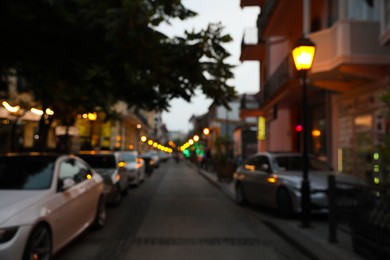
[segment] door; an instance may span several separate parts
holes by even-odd
[[[269,205],[273,200],[273,191],[275,188],[276,183],[272,183],[268,180],[271,176],[270,173],[272,172],[269,158],[265,155],[262,155],[257,158],[255,165],[255,170],[253,176],[253,182],[255,186],[255,193],[254,195],[256,200],[262,204]]]

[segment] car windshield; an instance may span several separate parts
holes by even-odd
[[[79,157],[80,157],[88,163],[92,168],[109,169],[116,168],[116,163],[114,155],[79,155]]]
[[[53,176],[55,162],[56,158],[54,157],[19,156],[14,157],[0,157],[0,190],[36,190],[49,189],[51,185]]]
[[[136,158],[135,154],[129,153],[125,153],[121,156],[123,156],[123,160],[126,162],[136,162]]]
[[[277,165],[280,170],[287,171],[301,171],[303,168],[303,161],[301,156],[276,156],[275,159]],[[332,169],[324,162],[314,158],[309,158],[309,170],[314,171],[328,171]]]

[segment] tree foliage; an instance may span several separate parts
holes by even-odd
[[[185,36],[169,38],[157,30],[157,26],[164,22],[168,23],[173,19],[185,20],[197,14],[183,6],[180,0],[118,0],[104,1],[82,0],[3,0],[0,4],[0,72],[5,75],[12,68],[26,79],[35,96],[44,107],[51,107],[59,118],[66,122],[74,118],[76,113],[95,110],[97,107],[109,114],[114,103],[124,101],[131,106],[146,109],[169,110],[169,101],[174,98],[183,98],[189,102],[198,88],[217,104],[227,105],[236,95],[234,88],[227,83],[233,76],[232,72],[233,66],[225,62],[230,55],[223,46],[232,40],[230,36],[223,33],[222,24],[210,24],[205,30],[186,32]]]

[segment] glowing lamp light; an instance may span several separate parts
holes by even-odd
[[[204,128],[203,130],[203,134],[207,136],[208,135],[210,134],[210,129],[208,128]]]
[[[49,108],[48,107],[45,111],[46,114],[49,115],[54,115],[54,111]]]
[[[4,101],[3,100],[2,104],[8,111],[12,113],[16,113],[20,110],[20,106],[14,106],[14,107],[9,104],[8,102]]]
[[[142,142],[146,142],[147,138],[146,136],[142,136],[141,139]]]
[[[198,135],[194,135],[193,139],[195,142],[199,141],[200,137]]]
[[[293,57],[295,66],[298,71],[303,71],[311,69],[313,62],[316,49],[314,43],[310,41],[311,40],[304,38],[306,39],[299,39],[296,44],[292,52]]]
[[[320,130],[316,130],[316,129],[312,131],[312,135],[313,137],[317,137],[321,136],[321,131]]]
[[[42,110],[34,108],[31,108],[30,111],[35,114],[38,115],[43,115],[44,112]]]
[[[91,113],[88,113],[87,116],[90,121],[95,121],[97,118],[97,113],[95,112]]]
[[[295,129],[296,129],[297,132],[302,132],[303,129],[302,125],[297,125]]]

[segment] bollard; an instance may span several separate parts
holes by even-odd
[[[328,201],[329,213],[328,217],[329,225],[328,224],[329,231],[328,242],[333,243],[337,243],[337,217],[336,188],[336,184],[335,175],[329,175],[328,178]]]

